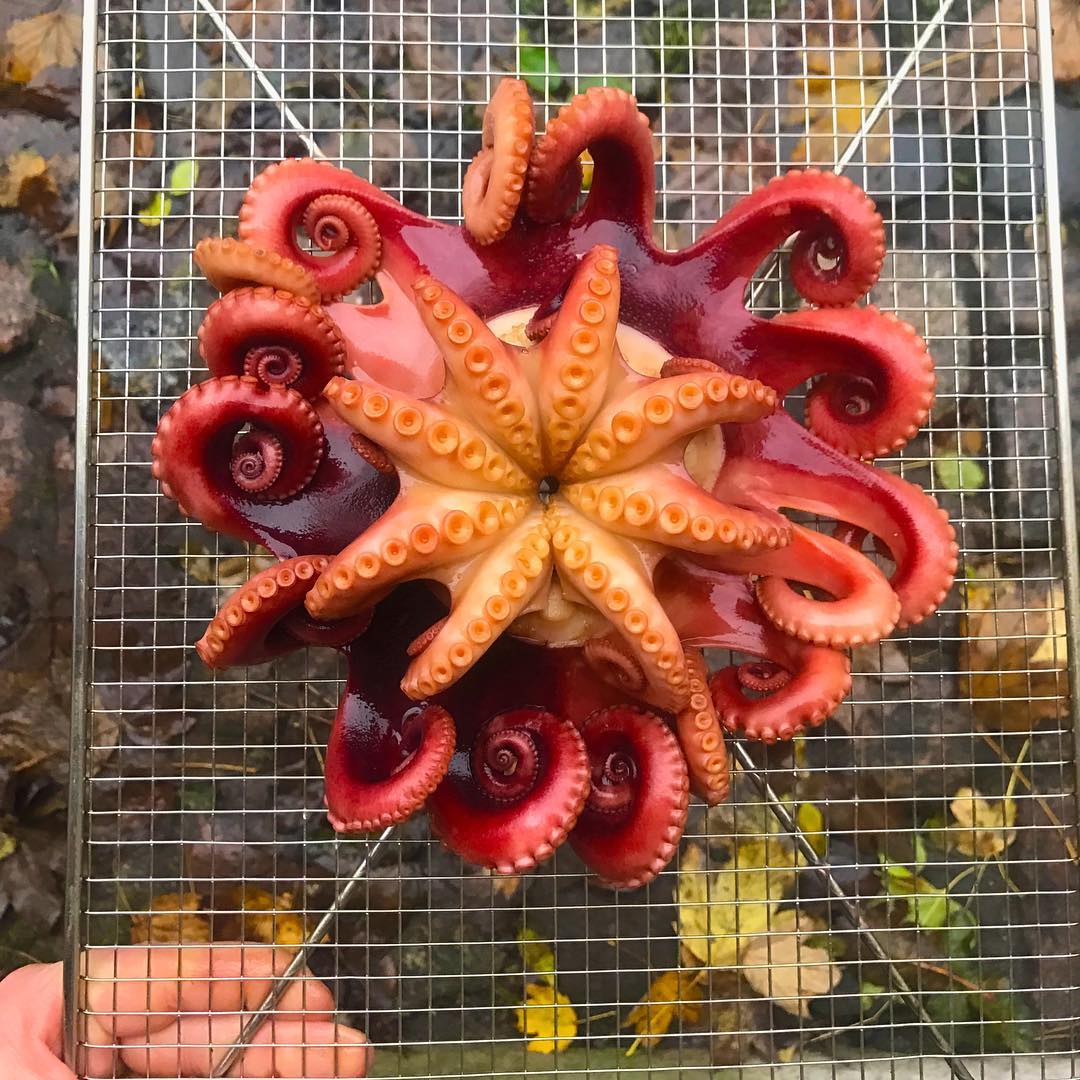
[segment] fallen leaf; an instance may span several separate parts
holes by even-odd
[[[172,199],[163,192],[156,192],[150,201],[138,214],[139,223],[145,228],[153,228],[161,225],[164,219],[168,217],[172,209]]]
[[[553,92],[557,83],[562,79],[558,64],[553,52],[544,45],[531,43],[526,31],[522,29],[519,33],[517,52],[518,69],[521,77],[535,93],[545,97],[549,95],[549,90]]]
[[[967,674],[967,688],[977,720],[990,730],[1026,731],[1043,721],[1059,720],[1067,687],[1068,648],[1064,586],[1053,582],[1044,591],[1038,586],[1002,578],[994,566],[972,567],[971,577],[962,583],[966,611],[961,623],[961,667]]]
[[[170,171],[168,182],[168,195],[175,197],[183,197],[191,194],[197,184],[199,173],[199,166],[197,161],[193,159],[184,159],[177,162]]]
[[[665,972],[653,980],[648,990],[628,1015],[622,1026],[633,1027],[637,1036],[625,1055],[632,1056],[640,1046],[654,1047],[668,1031],[676,1018],[688,1023],[697,1023],[701,1017],[701,972],[692,974],[684,970],[673,970]]]
[[[947,491],[969,491],[980,490],[986,486],[987,477],[985,470],[979,462],[968,456],[956,455],[934,456],[933,465],[935,477],[939,486]]]
[[[547,983],[530,983],[525,987],[526,998],[523,1006],[515,1008],[517,1029],[529,1038],[527,1049],[535,1053],[549,1054],[566,1049],[577,1035],[578,1025],[577,1015],[568,997]]]
[[[682,855],[675,898],[678,906],[678,932],[684,949],[700,964],[713,967],[735,967],[741,950],[754,935],[768,929],[771,916],[795,879],[795,855],[777,837],[766,836],[743,840],[736,845],[729,860],[714,871],[705,871],[704,851],[696,844],[689,844]]]
[[[760,935],[747,945],[741,955],[742,973],[748,984],[761,996],[769,998],[790,1014],[806,1018],[810,1016],[809,1006],[812,999],[830,993],[842,976],[842,969],[832,962],[828,951],[807,941],[811,935],[821,933],[825,928],[823,924],[804,913],[789,909],[778,913],[773,917],[767,934]]]
[[[855,0],[836,0],[830,21],[823,24],[811,23],[807,29],[806,78],[791,83],[790,106],[786,117],[787,123],[803,127],[806,133],[792,154],[794,161],[830,165],[838,159],[850,137],[861,131],[866,117],[879,99],[884,88],[884,58],[868,26],[869,19],[860,19]],[[864,139],[864,156],[870,162],[887,161],[891,154],[887,114],[883,114]]]
[[[77,64],[81,49],[82,17],[60,8],[52,12],[17,21],[9,27],[6,35],[7,47],[7,75],[11,81],[25,84],[30,82],[39,72],[51,66],[71,67]]]
[[[152,899],[149,914],[131,914],[130,940],[132,944],[159,944],[204,943],[211,941],[210,922],[206,915],[200,914],[201,896],[194,892],[162,894]]]
[[[5,831],[0,830],[0,862],[13,854],[17,848],[18,844],[17,838]]]
[[[957,824],[948,830],[951,845],[962,853],[976,858],[987,858],[1003,853],[1016,839],[1015,825],[1017,810],[1016,804],[1011,798],[990,802],[982,797],[969,786],[958,789],[950,804],[950,810]]]
[[[145,110],[140,108],[136,111],[132,144],[134,156],[144,159],[153,157],[156,149],[156,138],[150,116]]]
[[[524,927],[518,934],[518,941],[519,947],[525,967],[538,975],[545,981],[553,985],[556,968],[556,960],[549,943],[541,939],[537,933],[528,927]]]
[[[506,899],[511,899],[518,893],[522,884],[522,878],[518,875],[505,875],[492,872],[492,887],[495,894]]]
[[[37,152],[30,150],[20,150],[8,156],[0,166],[0,208],[17,208],[31,216],[40,217],[50,209],[58,195],[57,186],[49,171],[49,163]]]
[[[888,992],[886,987],[875,983],[869,980],[864,980],[860,985],[860,1007],[862,1012],[868,1012],[875,1006],[877,997]]]
[[[273,895],[266,890],[252,886],[240,886],[231,891],[226,900],[227,906],[237,908],[243,913],[238,917],[236,927],[224,935],[229,939],[297,947],[303,944],[307,935],[307,928],[303,917],[292,910],[294,897],[288,891]]]

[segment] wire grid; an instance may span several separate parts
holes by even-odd
[[[792,1067],[881,1075],[911,1058],[923,1073],[983,1074],[1074,1047],[1078,1001],[1075,758],[1067,699],[1066,605],[1070,473],[1059,457],[1060,389],[1050,337],[1060,279],[1056,201],[1046,193],[1049,33],[1031,0],[849,3],[844,0],[577,0],[464,0],[432,6],[281,0],[213,7],[215,0],[100,0],[89,17],[84,285],[83,584],[74,731],[83,779],[73,787],[71,950],[151,940],[259,939],[315,926],[306,960],[335,993],[342,1019],[370,1033],[380,1075],[510,1077],[527,1072],[704,1074],[723,1064],[750,1073]],[[891,252],[872,300],[910,320],[928,340],[940,373],[933,423],[900,457],[879,463],[931,489],[950,510],[962,545],[961,581],[928,623],[854,655],[854,692],[825,728],[791,747],[738,746],[733,800],[715,811],[693,807],[679,857],[648,889],[615,895],[589,882],[568,846],[525,881],[499,881],[459,862],[430,839],[423,816],[372,842],[334,837],[322,814],[322,752],[343,672],[324,652],[212,677],[189,648],[222,598],[260,564],[257,555],[180,518],[150,479],[149,444],[160,413],[204,372],[192,343],[210,292],[192,271],[189,251],[201,236],[233,232],[239,201],[255,172],[285,155],[321,153],[433,218],[458,219],[461,173],[478,146],[479,117],[498,76],[524,67],[543,112],[596,80],[631,87],[652,119],[661,158],[657,237],[670,247],[688,243],[740,194],[806,155],[844,167],[876,199],[888,222]],[[939,838],[957,790],[1008,795],[1017,809],[1000,849],[976,859]],[[528,987],[555,984],[577,1013],[574,1041],[547,1056],[529,1048],[516,1019]],[[669,1025],[631,1049],[630,1011],[659,976],[685,966]],[[780,259],[765,269],[752,293],[760,311],[792,306]],[[88,988],[69,964],[72,1046],[86,1037]],[[557,972],[538,976],[536,948],[523,958],[522,934],[551,947]],[[244,910],[246,888],[282,910],[258,923]]]

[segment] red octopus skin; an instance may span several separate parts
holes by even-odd
[[[596,87],[566,105],[530,145],[524,196],[510,224],[498,220],[498,236],[423,218],[365,181],[323,162],[289,159],[255,177],[239,215],[243,258],[207,247],[224,287],[255,280],[221,300],[202,335],[219,376],[188,391],[163,418],[154,447],[154,468],[165,492],[210,528],[266,545],[277,557],[336,557],[415,485],[388,445],[376,446],[344,422],[317,382],[329,368],[422,402],[446,390],[440,308],[466,343],[494,316],[533,307],[528,336],[556,355],[577,338],[561,324],[583,312],[611,333],[611,319],[643,333],[674,358],[661,374],[694,382],[687,405],[716,367],[724,387],[756,387],[761,411],[725,421],[710,494],[730,507],[732,536],[746,536],[745,550],[695,551],[691,544],[649,568],[653,617],[667,621],[685,653],[668,656],[673,714],[650,700],[641,654],[606,652],[596,628],[557,649],[500,636],[471,671],[442,691],[418,702],[401,691],[411,641],[430,648],[454,622],[432,592],[414,583],[373,590],[374,628],[345,646],[351,671],[329,744],[327,808],[339,829],[367,829],[404,818],[427,800],[437,834],[465,857],[501,871],[520,871],[549,856],[567,835],[601,878],[619,887],[647,880],[670,858],[687,785],[711,802],[727,792],[721,728],[771,742],[821,724],[851,686],[845,648],[930,616],[952,584],[958,554],[951,526],[929,495],[865,460],[900,448],[927,419],[934,396],[933,364],[922,340],[890,315],[853,306],[876,281],[885,252],[883,223],[867,196],[845,179],[813,170],[789,173],[741,201],[694,245],[672,253],[654,245],[655,163],[648,123],[629,94]],[[293,374],[283,324],[254,346],[235,327],[258,327],[266,307],[316,314],[324,347],[308,381],[266,388],[242,369],[280,379]],[[812,308],[765,319],[746,310],[746,286],[761,261],[792,235],[791,281]],[[624,796],[604,791],[588,806],[598,756],[616,742],[662,768],[663,781],[633,789],[637,829],[626,829]],[[252,643],[300,644],[300,639],[341,643],[343,620],[304,623],[270,604],[244,628]],[[529,566],[557,539],[564,572],[589,523],[568,513],[559,529],[534,529],[519,556]],[[672,500],[671,525],[691,482],[674,459],[650,467],[655,492]],[[713,674],[705,696],[699,647],[730,649],[763,661],[761,676],[737,662]],[[791,524],[778,515],[788,509],[835,520],[840,540]],[[865,534],[895,563],[888,578],[843,537]],[[375,274],[384,297],[376,306],[333,301]],[[783,408],[783,398],[810,379],[806,429]],[[579,210],[579,156],[587,148],[594,161],[592,185]],[[597,677],[592,664],[617,664],[623,655],[621,686]],[[606,421],[603,382],[580,407]],[[286,275],[305,297],[266,300]],[[794,591],[793,585],[811,584],[834,598],[824,602]],[[600,565],[574,581],[599,589],[605,571]],[[222,656],[243,661],[263,654],[253,645]],[[549,461],[564,462],[566,447],[547,445]],[[312,255],[296,235],[306,231],[322,252]],[[622,538],[595,550],[630,552]],[[243,337],[241,367],[229,341]],[[522,123],[526,97],[513,92]],[[585,388],[591,367],[572,375]]]

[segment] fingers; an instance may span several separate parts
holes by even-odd
[[[274,1017],[264,1024],[229,1075],[250,1078],[352,1078],[366,1076],[371,1050],[362,1032],[324,1020],[288,1020]],[[244,1018],[238,1015],[202,1015],[182,1018],[157,1031],[130,1041],[120,1052],[124,1064],[137,1075],[209,1077],[239,1035]]]
[[[88,950],[85,960],[87,1008],[101,1041],[113,1042],[135,1037],[142,1038],[175,1024],[176,1013],[228,1013],[257,1008],[292,958],[290,950],[251,946],[168,948]],[[304,967],[284,992],[276,1011],[278,1016],[292,1019],[329,1020],[335,1006],[330,990]]]

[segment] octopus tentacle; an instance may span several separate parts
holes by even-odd
[[[618,325],[620,297],[620,281],[616,250],[608,245],[597,245],[582,259],[565,291],[562,303],[546,332],[540,350],[539,381],[537,394],[541,415],[547,418],[543,436],[546,469],[552,473],[560,472],[581,435],[593,420],[605,397],[614,358],[615,335]]]
[[[709,805],[716,805],[726,799],[730,785],[730,771],[723,733],[708,683],[708,672],[703,654],[698,649],[690,648],[685,651],[689,676],[690,700],[676,716],[675,729],[687,763],[692,789]]]
[[[462,204],[465,227],[478,244],[487,245],[497,240],[509,230],[522,197],[534,136],[534,119],[531,97],[526,84],[520,79],[503,78],[485,110],[483,122],[482,147],[467,170],[463,183]]]
[[[726,434],[727,455],[713,491],[719,498],[744,497],[770,509],[786,508],[837,519],[866,530],[885,544],[896,566],[888,582],[901,601],[897,626],[906,627],[922,620],[939,606],[954,582],[959,550],[947,515],[924,490],[898,477],[850,459],[825,445],[788,417],[776,417],[750,434],[733,427]]]
[[[605,682],[616,689],[634,696],[640,695],[646,686],[645,674],[641,666],[628,649],[615,638],[609,636],[589,638],[582,646],[583,655],[590,668]]]
[[[219,377],[244,374],[253,376],[265,385],[290,387],[310,400],[317,397],[328,379],[344,370],[345,345],[332,319],[319,307],[298,296],[268,287],[256,287],[229,291],[209,307],[199,331],[200,352],[212,374]]]
[[[175,500],[186,517],[196,517],[211,530],[232,533],[236,528],[236,510],[222,502],[221,493],[230,489],[250,498],[248,491],[238,490],[233,469],[235,439],[245,425],[270,435],[282,457],[273,480],[256,491],[261,501],[285,500],[304,489],[313,477],[324,454],[323,428],[312,406],[292,389],[262,386],[251,376],[227,376],[196,384],[175,402],[160,422],[152,447],[152,470],[166,496]],[[243,455],[251,455],[251,441],[240,448]]]
[[[434,403],[419,400],[370,382],[337,378],[326,385],[324,395],[338,415],[364,435],[390,451],[391,455],[435,483],[468,489],[521,492],[533,490],[534,482],[482,432],[449,410]]]
[[[448,370],[453,379],[455,395],[477,424],[524,467],[539,475],[542,470],[539,416],[534,395],[517,357],[461,298],[444,286],[427,276],[420,276],[413,285],[421,317],[442,353]]]
[[[772,661],[759,660],[742,663],[736,667],[736,677],[739,684],[743,689],[754,692],[771,693],[784,688],[790,681],[790,673]]]
[[[469,745],[456,751],[446,776],[427,801],[431,827],[446,846],[469,861],[506,874],[521,873],[550,857],[577,821],[589,792],[589,762],[581,736],[573,725],[539,708],[525,708],[498,715],[480,727]]]
[[[573,484],[560,489],[567,500],[597,524],[629,538],[685,549],[700,555],[756,552],[784,547],[791,539],[791,524],[776,512],[748,510],[718,501],[674,467],[655,465],[581,484]]]
[[[748,556],[714,556],[715,564],[724,570],[763,574],[757,584],[757,595],[763,611],[776,626],[803,641],[835,648],[845,648],[878,641],[894,629],[900,614],[900,600],[883,574],[865,556],[837,540],[796,524],[790,545],[780,550]],[[833,597],[829,601],[814,600],[792,587],[791,581],[821,589]]]
[[[223,293],[247,286],[265,286],[301,297],[313,305],[319,302],[320,290],[313,276],[301,265],[275,251],[266,251],[232,237],[207,237],[198,242],[193,251],[193,260],[210,284]]]
[[[718,288],[726,286],[733,280],[748,280],[767,255],[794,233],[798,233],[790,254],[790,274],[795,287],[806,300],[820,306],[845,305],[863,296],[876,283],[885,255],[884,224],[871,199],[846,177],[810,169],[789,171],[738,201],[697,243],[679,253],[680,262],[701,260]]]
[[[837,707],[851,689],[850,665],[846,654],[830,648],[806,644],[781,632],[765,617],[745,576],[723,573],[669,557],[660,563],[654,578],[657,593],[685,642],[699,647],[732,650],[763,658],[788,675],[786,680],[775,678],[769,695],[753,698],[740,676],[741,664],[732,664],[713,675],[709,685],[719,720],[727,730],[744,732],[748,737],[770,743],[785,739],[823,722]]]
[[[581,815],[570,837],[571,845],[605,885],[618,889],[636,888],[651,881],[663,870],[675,853],[685,825],[689,799],[687,767],[677,741],[665,723],[653,713],[624,705],[601,710],[588,718],[580,728],[591,766],[591,789]]]
[[[480,556],[475,570],[455,595],[451,613],[409,667],[402,682],[402,688],[409,697],[417,700],[443,690],[467,673],[546,582],[551,565],[550,529],[537,513],[524,522],[490,551]]]
[[[936,379],[933,360],[924,341],[910,325],[873,307],[866,308],[806,310],[784,314],[754,325],[752,339],[756,344],[753,374],[784,396],[805,380],[817,376],[806,398],[807,426],[825,442],[851,457],[880,457],[902,448],[927,421],[933,403]]]
[[[455,746],[455,727],[449,714],[437,704],[412,709],[390,732],[371,725],[370,705],[349,683],[340,702],[328,744],[325,767],[327,817],[335,830],[342,833],[371,832],[407,819],[421,807],[444,777]]]
[[[549,508],[555,562],[561,574],[595,607],[610,620],[629,647],[632,655],[643,671],[648,685],[648,698],[659,707],[673,711],[683,706],[689,696],[686,665],[678,635],[654,594],[640,555],[629,543],[598,528],[564,503]]]
[[[379,226],[360,198],[378,191],[344,170],[310,159],[289,159],[267,169],[254,178],[239,212],[238,237],[253,247],[274,251],[305,268],[314,279],[324,300],[346,294],[368,279],[378,268],[383,253]],[[297,243],[295,232],[301,225],[322,254],[309,252]]]
[[[370,622],[370,611],[333,625],[311,623],[303,609],[304,597],[329,562],[326,556],[305,556],[285,560],[254,575],[229,597],[210,623],[195,648],[207,667],[218,668],[259,664],[309,644],[341,645],[358,637]]]
[[[530,162],[526,195],[526,213],[535,222],[553,222],[564,218],[571,211],[581,190],[582,176],[579,156],[588,149],[594,164],[590,194],[581,215],[584,220],[614,218],[650,232],[655,208],[655,158],[648,118],[638,110],[636,99],[626,91],[605,87],[594,87],[570,100],[548,123],[544,133],[535,144]]]
[[[729,374],[715,367],[713,372],[690,372],[651,381],[601,409],[564,469],[562,478],[567,482],[582,481],[621,472],[655,459],[673,443],[718,423],[736,424],[754,421],[773,413],[778,399],[775,390],[759,381]]]
[[[523,497],[468,492],[419,484],[401,494],[392,507],[333,559],[306,598],[306,608],[313,617],[324,620],[341,618],[355,613],[394,584],[417,578],[430,578],[440,566],[467,558],[496,544],[500,534],[522,520],[529,505]]]

